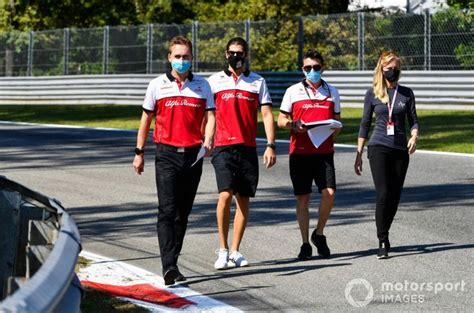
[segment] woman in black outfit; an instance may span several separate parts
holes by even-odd
[[[362,157],[364,145],[371,126],[373,111],[376,117],[375,126],[368,144],[368,156],[373,179],[376,191],[376,220],[377,234],[379,241],[379,249],[376,257],[380,259],[388,258],[388,253],[390,249],[389,230],[397,210],[409,162],[409,155],[415,152],[419,131],[418,121],[413,91],[409,88],[398,84],[400,73],[400,58],[394,51],[383,51],[374,72],[373,85],[366,93],[364,103],[364,108],[358,136],[357,153],[354,168],[356,174],[361,176],[362,168]],[[407,142],[406,119],[410,128],[411,137]]]

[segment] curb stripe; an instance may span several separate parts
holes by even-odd
[[[178,296],[165,290],[153,286],[149,284],[139,284],[120,286],[101,283],[85,280],[81,280],[81,284],[99,291],[107,293],[114,296],[130,298],[143,301],[157,304],[176,309],[183,308],[187,306],[195,304],[195,303],[187,299]]]
[[[180,301],[186,301],[190,303],[180,307],[173,307],[169,305],[146,302],[146,300],[130,298],[130,295],[122,296],[118,296],[124,300],[146,308],[154,312],[168,312],[172,311],[181,312],[185,311],[202,312],[243,312],[237,308],[203,295],[188,288],[178,284],[172,286],[166,287],[162,277],[151,272],[124,262],[115,260],[90,252],[83,250],[79,255],[93,262],[90,265],[80,270],[77,274],[81,281],[92,283],[99,285],[120,286],[120,288],[124,288],[136,286],[150,286],[159,291],[164,292],[163,295],[170,294]],[[143,294],[143,290],[138,292]]]

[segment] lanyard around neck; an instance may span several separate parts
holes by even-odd
[[[398,84],[395,89],[395,91],[392,100],[391,105],[387,102],[388,111],[389,119],[389,123],[392,123],[392,115],[395,102],[395,100],[397,95],[398,89]]]
[[[315,98],[317,93],[318,93],[318,90],[321,86],[322,88],[324,83],[325,85],[325,81],[321,80],[322,81],[321,85],[317,88],[314,89],[316,92],[315,94],[313,91],[313,89],[310,85],[306,86],[305,86],[304,82],[303,85],[304,89],[308,97],[311,101],[316,101],[317,99],[312,99],[308,91],[308,89],[309,87],[315,96]],[[326,99],[330,98],[331,96],[331,92],[328,86],[327,90],[328,89],[329,96],[326,97]]]

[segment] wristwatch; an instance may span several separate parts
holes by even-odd
[[[137,147],[135,149],[135,154],[138,155],[143,155],[144,153],[144,149],[141,149]]]
[[[273,143],[268,143],[267,142],[266,147],[270,148],[274,150],[276,150],[276,145]]]

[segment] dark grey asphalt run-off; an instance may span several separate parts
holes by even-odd
[[[353,174],[354,148],[337,147],[336,159],[338,189],[334,209],[325,232],[333,254],[330,260],[322,260],[315,256],[311,261],[301,262],[295,259],[301,245],[295,214],[295,204],[288,172],[288,144],[278,144],[278,164],[269,171],[260,166],[260,183],[256,198],[252,200],[250,219],[241,250],[250,262],[250,267],[224,271],[214,271],[215,251],[218,245],[215,220],[216,186],[214,173],[209,158],[205,160],[202,179],[191,217],[180,263],[181,271],[188,276],[188,288],[246,311],[333,311],[364,310],[353,306],[346,300],[345,289],[350,280],[361,278],[370,282],[374,292],[373,300],[364,308],[373,311],[471,311],[473,307],[473,251],[474,161],[472,157],[418,153],[412,156],[399,211],[391,231],[392,252],[391,259],[380,261],[375,258],[377,244],[374,219],[374,194],[368,161],[364,156],[364,172],[362,178]],[[0,174],[60,201],[76,221],[81,233],[85,250],[121,260],[160,274],[160,261],[155,229],[157,200],[154,181],[153,146],[148,144],[144,176],[133,173],[132,163],[136,132],[3,124],[0,128]],[[464,282],[464,289],[439,291],[413,290],[418,285],[431,283],[442,283],[448,290],[451,284]],[[364,300],[368,289],[356,284],[349,295],[356,301]],[[315,226],[319,196],[314,192],[311,207],[311,228]],[[399,283],[405,285],[401,290],[383,290],[383,283]]]

